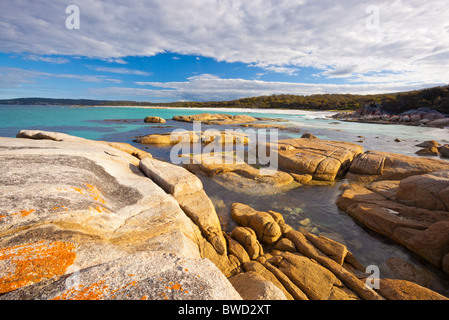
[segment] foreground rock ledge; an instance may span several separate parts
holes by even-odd
[[[155,182],[143,174],[138,167],[141,159],[126,152],[106,144],[50,132],[21,131],[20,135],[36,139],[0,138],[0,160],[2,164],[0,175],[0,289],[1,299],[139,299],[242,299],[219,269],[204,256],[208,255],[221,256],[203,236],[201,229],[187,216],[176,199]]]

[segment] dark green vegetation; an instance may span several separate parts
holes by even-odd
[[[159,103],[128,101],[89,100],[83,99],[60,99],[38,98],[25,98],[5,100],[0,100],[0,104],[68,105],[87,106],[156,106],[179,107],[248,108],[275,109],[327,110],[356,110],[368,106],[381,106],[383,110],[391,113],[396,114],[409,110],[426,107],[440,112],[445,114],[449,114],[449,85],[405,92],[370,95],[336,94],[319,94],[306,96],[294,95],[276,95],[244,98],[230,101],[186,102]]]

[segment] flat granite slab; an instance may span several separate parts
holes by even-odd
[[[49,140],[47,136],[44,140],[36,140],[16,138],[0,138],[0,294],[45,281],[45,290],[55,287],[52,283],[62,276],[66,277],[74,272],[88,273],[85,269],[109,263],[113,265],[120,264],[121,259],[127,259],[133,264],[142,264],[141,269],[146,267],[139,256],[142,252],[149,253],[160,254],[160,263],[166,260],[168,266],[173,259],[188,259],[200,267],[221,273],[211,262],[202,258],[198,242],[203,240],[200,230],[181,208],[175,198],[139,170],[138,165],[140,160],[128,153],[103,143],[76,138],[61,141]],[[223,284],[215,289],[216,281],[202,279],[204,288],[211,291],[207,298],[222,297],[225,286],[229,297],[240,298],[223,276]],[[27,298],[48,298],[44,291],[35,296],[25,294]],[[11,294],[5,297],[11,299],[23,297]],[[174,275],[173,282],[177,279]]]

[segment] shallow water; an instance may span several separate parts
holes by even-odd
[[[326,118],[330,113],[321,112],[281,111],[276,110],[271,113],[258,110],[206,110],[184,109],[158,109],[119,107],[87,107],[77,108],[65,106],[18,106],[0,105],[0,136],[13,137],[22,129],[30,129],[61,132],[89,139],[123,142],[130,143],[151,153],[154,157],[169,161],[170,147],[145,146],[131,141],[137,136],[149,134],[168,132],[180,127],[191,131],[192,124],[168,120],[165,125],[143,123],[144,116],[152,115],[170,119],[176,115],[188,115],[205,112],[212,113],[247,114],[258,117],[267,117],[284,121],[272,123],[300,128],[300,132],[291,133],[284,131],[279,131],[279,139],[300,137],[305,132],[312,133],[321,139],[345,141],[360,144],[364,149],[391,152],[414,156],[419,148],[415,146],[419,141],[434,140],[444,143],[449,141],[449,130],[398,125],[387,125],[347,122]],[[219,214],[228,216],[228,229],[233,228],[233,223],[229,218],[229,209],[233,202],[241,202],[263,211],[272,210],[282,213],[287,223],[294,228],[303,228],[317,235],[323,235],[345,244],[364,265],[379,265],[381,277],[397,277],[392,270],[385,264],[389,258],[400,258],[410,263],[417,269],[422,269],[428,280],[428,287],[449,297],[449,284],[447,276],[423,260],[395,243],[368,230],[354,221],[351,217],[337,208],[335,201],[340,193],[338,186],[345,181],[340,181],[333,185],[313,186],[303,186],[280,194],[265,196],[250,196],[228,190],[207,178],[202,177],[205,189],[214,202],[227,206],[227,212]],[[227,128],[241,128],[237,126],[216,126],[220,130]],[[201,129],[214,127],[205,125]],[[394,142],[397,137],[402,142]]]

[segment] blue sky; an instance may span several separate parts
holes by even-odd
[[[78,0],[69,2],[57,0],[24,1],[1,2],[0,8],[0,99],[26,97],[80,98],[163,102],[189,100],[227,100],[251,96],[278,94],[355,93],[361,94],[402,91],[447,84],[449,72],[449,10],[445,0],[419,1],[360,1],[256,0],[252,1],[226,0],[164,0],[96,1]],[[78,17],[64,11],[70,3],[80,9]],[[79,29],[67,29],[66,22],[79,17]]]

